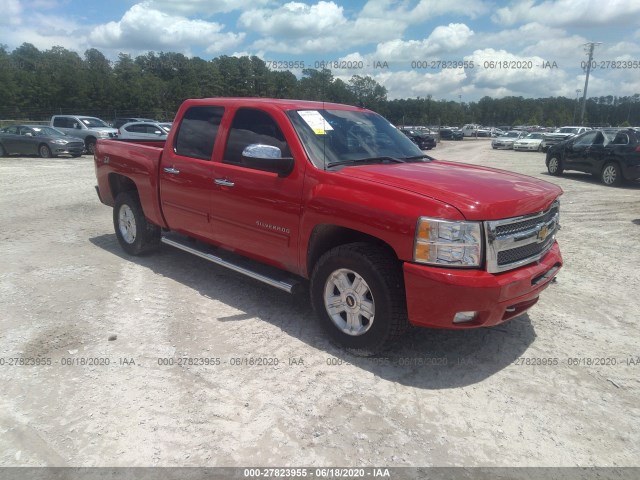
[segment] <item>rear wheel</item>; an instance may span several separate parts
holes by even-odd
[[[0,157],[3,157],[7,155],[6,151],[2,145],[0,143]]]
[[[161,231],[159,227],[147,221],[137,196],[134,192],[123,192],[118,195],[115,201],[113,212],[113,219],[116,236],[122,248],[128,253],[132,255],[138,255],[152,250],[158,247],[160,243],[160,233]]]
[[[39,146],[38,150],[40,157],[45,158],[50,158],[52,155],[50,148],[46,145],[43,144]]]
[[[312,305],[317,316],[323,327],[335,342],[357,355],[373,355],[387,348],[394,340],[405,332],[408,326],[402,270],[399,262],[383,248],[367,243],[354,243],[337,247],[324,254],[319,260],[313,270],[310,289]]]
[[[562,175],[564,169],[562,163],[561,159],[557,155],[553,155],[549,159],[547,163],[547,167],[549,174],[556,176]]]
[[[608,186],[620,186],[622,183],[622,173],[618,164],[614,162],[608,162],[604,167],[602,171],[600,176],[602,183]]]

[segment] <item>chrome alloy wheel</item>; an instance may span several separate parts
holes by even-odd
[[[134,214],[132,210],[129,205],[123,204],[119,210],[118,223],[120,232],[124,240],[129,244],[133,244],[136,238],[137,231],[136,230],[136,223]]]
[[[554,173],[558,171],[559,166],[559,162],[558,158],[554,157],[552,157],[549,161],[548,168],[550,173]]]
[[[613,165],[607,165],[604,169],[602,173],[602,177],[603,181],[606,185],[611,185],[615,183],[617,175],[617,170],[615,166]]]
[[[375,314],[375,305],[372,292],[365,280],[357,273],[348,269],[340,269],[331,273],[327,279],[324,290],[324,305],[326,310],[333,322],[343,333],[353,336],[359,336],[364,334],[372,327]]]

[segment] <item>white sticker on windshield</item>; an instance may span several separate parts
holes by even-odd
[[[315,134],[320,135],[324,135],[328,131],[334,130],[331,126],[324,118],[319,111],[313,111],[299,111],[298,113],[309,126]]]

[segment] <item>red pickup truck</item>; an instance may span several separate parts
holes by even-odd
[[[166,142],[99,140],[94,156],[100,202],[112,207],[115,232],[122,249],[135,256],[166,243],[289,292],[308,284],[313,309],[330,336],[345,348],[364,355],[379,352],[411,325],[451,329],[461,329],[497,325],[522,314],[533,306],[563,264],[555,236],[559,226],[559,187],[537,179],[500,170],[436,160],[424,154],[415,144],[380,115],[362,108],[321,102],[249,98],[187,99],[180,108]]]

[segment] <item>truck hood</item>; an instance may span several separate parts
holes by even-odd
[[[493,220],[529,214],[547,209],[556,198],[562,194],[562,189],[554,184],[519,174],[491,168],[452,162],[435,160],[428,163],[414,163],[383,165],[371,165],[343,168],[340,173],[352,177],[409,191],[432,198],[455,207],[469,220]]]

